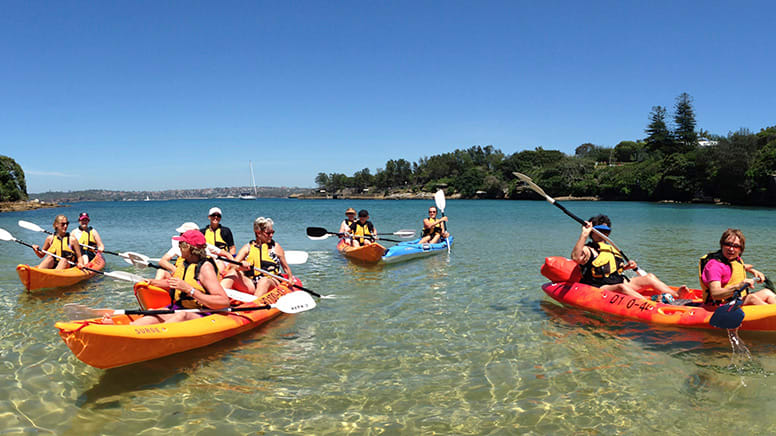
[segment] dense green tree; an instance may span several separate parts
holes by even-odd
[[[351,187],[358,189],[360,191],[374,184],[374,178],[371,174],[369,168],[365,168],[356,172],[353,176],[350,183]]]
[[[674,119],[675,126],[674,137],[677,147],[676,151],[681,153],[691,151],[697,146],[697,132],[695,131],[696,123],[694,111],[692,104],[692,98],[686,93],[682,93],[676,99]]]
[[[7,156],[0,155],[0,201],[14,201],[27,200],[28,197],[24,172],[19,164],[13,159]]]
[[[329,176],[325,173],[321,172],[315,177],[315,182],[319,188],[323,188],[325,189],[327,185],[329,185],[330,181]]]
[[[613,152],[615,162],[634,162],[644,160],[645,156],[644,149],[644,144],[639,142],[639,143],[632,141],[622,141],[615,146]]]
[[[672,153],[674,144],[672,136],[666,124],[666,109],[659,105],[653,107],[650,116],[650,121],[645,132],[648,136],[645,140],[647,150],[650,152],[659,152],[664,154],[668,154]]]

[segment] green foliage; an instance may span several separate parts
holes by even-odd
[[[673,150],[674,143],[672,135],[667,126],[665,121],[666,115],[666,109],[660,105],[652,107],[650,115],[650,121],[645,132],[648,136],[645,140],[647,150],[653,153],[659,152],[665,154],[670,154]]]
[[[677,152],[685,152],[692,151],[697,145],[697,134],[695,131],[696,124],[694,110],[692,106],[692,98],[686,93],[682,93],[676,99],[674,121],[676,128],[674,132],[674,138],[678,147]]]
[[[0,201],[19,201],[28,199],[24,172],[19,164],[13,159],[7,156],[0,155]]]

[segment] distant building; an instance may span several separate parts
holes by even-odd
[[[709,138],[702,137],[698,139],[698,146],[703,147],[714,146],[718,144],[718,141],[714,141],[707,139]]]

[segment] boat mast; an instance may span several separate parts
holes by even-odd
[[[254,196],[257,196],[257,192],[254,175],[252,164],[252,161],[249,161],[250,170],[251,174],[251,178],[254,194]]]

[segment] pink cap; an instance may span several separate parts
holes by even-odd
[[[181,235],[172,238],[173,240],[185,242],[193,246],[206,246],[206,241],[204,235],[197,229],[191,229],[193,230],[188,230]]]
[[[79,217],[79,221],[85,219],[89,220],[90,218],[87,212],[82,212]]]

